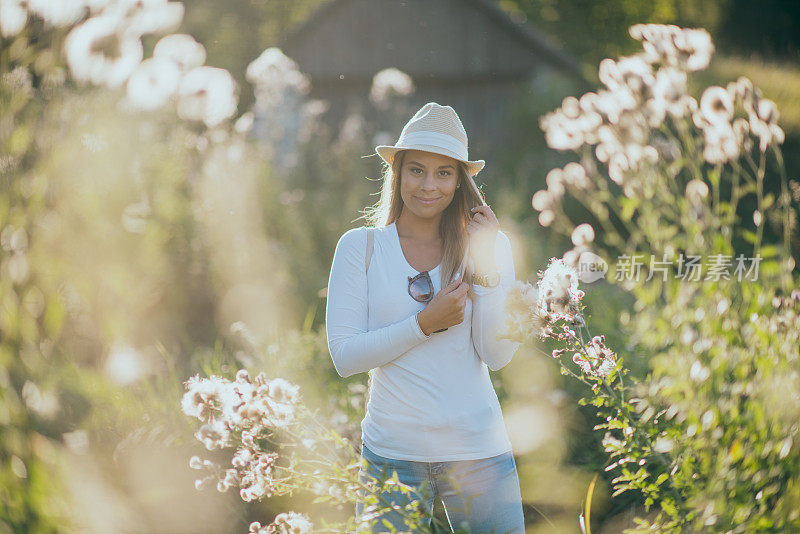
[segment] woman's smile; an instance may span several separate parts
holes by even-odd
[[[416,199],[423,205],[432,205],[438,201],[441,197],[436,197],[431,199],[415,196]]]

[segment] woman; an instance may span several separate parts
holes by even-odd
[[[387,476],[396,471],[401,482],[415,488],[431,522],[434,497],[442,498],[452,532],[461,527],[473,532],[525,532],[516,465],[498,401],[488,373],[506,366],[519,344],[495,338],[502,325],[504,294],[515,278],[510,242],[471,178],[484,167],[484,160],[469,161],[465,129],[453,108],[431,102],[422,107],[405,126],[395,146],[376,146],[376,151],[387,164],[379,203],[367,214],[372,228],[362,227],[347,231],[337,243],[330,274],[326,315],[328,345],[335,368],[341,377],[369,371],[369,397],[362,425],[362,457],[367,468],[360,478]],[[378,518],[376,530],[385,518],[401,531],[407,529],[397,511]],[[400,493],[384,494],[385,499],[402,505]],[[372,235],[372,253],[367,257],[369,231]],[[356,512],[360,518],[365,507],[359,499]]]

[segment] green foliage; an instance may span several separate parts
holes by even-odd
[[[700,2],[688,0],[661,0],[657,1],[631,0],[615,2],[594,2],[590,0],[577,0],[557,2],[553,0],[501,0],[500,5],[509,12],[520,14],[526,18],[531,25],[539,29],[580,59],[587,68],[587,76],[597,76],[592,67],[604,58],[617,57],[635,52],[638,46],[627,36],[627,28],[638,23],[658,23],[707,28],[714,36],[723,20],[723,15],[731,0],[705,0]]]
[[[662,134],[678,150],[628,173],[616,174],[593,157],[601,153],[599,142],[588,133],[577,145],[582,167],[591,178],[584,182],[560,170],[548,178],[548,188],[533,199],[539,211],[553,210],[554,229],[573,238],[576,248],[548,267],[539,283],[538,320],[544,321],[540,335],[561,341],[568,348],[555,351],[552,356],[562,360],[561,372],[588,387],[579,405],[594,407],[602,440],[613,498],[635,492],[651,515],[635,519],[638,526],[625,532],[770,532],[800,529],[796,480],[800,472],[797,419],[800,407],[795,398],[800,341],[800,294],[790,238],[793,208],[783,167],[779,136],[759,147],[741,137],[735,154],[725,161],[713,161],[713,138],[697,130],[710,109],[704,100],[690,121],[680,115],[652,123],[644,138],[657,145]],[[566,257],[588,250],[586,240],[561,209],[559,183],[593,213],[603,231],[588,239],[592,249],[608,259],[619,253],[613,279],[633,297],[633,313],[620,314],[625,343],[624,358],[609,349],[601,336],[591,337],[582,315],[581,293],[563,265],[578,264]],[[759,270],[712,276],[712,258],[734,259],[745,251]],[[620,258],[651,257],[673,267],[679,253],[678,272],[659,273],[653,263],[643,262],[643,275],[619,273]],[[681,275],[683,255],[703,257],[704,278]],[[624,118],[606,123],[606,135],[625,139]],[[570,125],[569,121],[547,124],[549,139],[563,140],[553,134]],[[634,373],[622,363],[643,357],[647,363]],[[647,107],[632,106],[626,113],[647,117]],[[579,372],[561,358],[571,352]],[[745,206],[752,206],[758,211],[740,219]],[[726,120],[736,120],[732,102]],[[757,114],[748,114],[758,132]],[[591,110],[583,107],[572,120]]]

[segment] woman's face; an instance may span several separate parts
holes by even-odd
[[[401,169],[401,196],[405,207],[421,218],[429,218],[437,216],[445,210],[452,200],[458,183],[458,161],[451,157],[419,150],[408,150],[405,155]]]

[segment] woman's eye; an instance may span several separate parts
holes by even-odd
[[[440,176],[445,177],[450,176],[451,172],[447,170],[442,170],[444,171],[440,171]],[[422,173],[422,169],[413,167],[414,168],[410,168],[410,171],[415,174],[417,174]],[[419,173],[416,172],[419,171]]]

